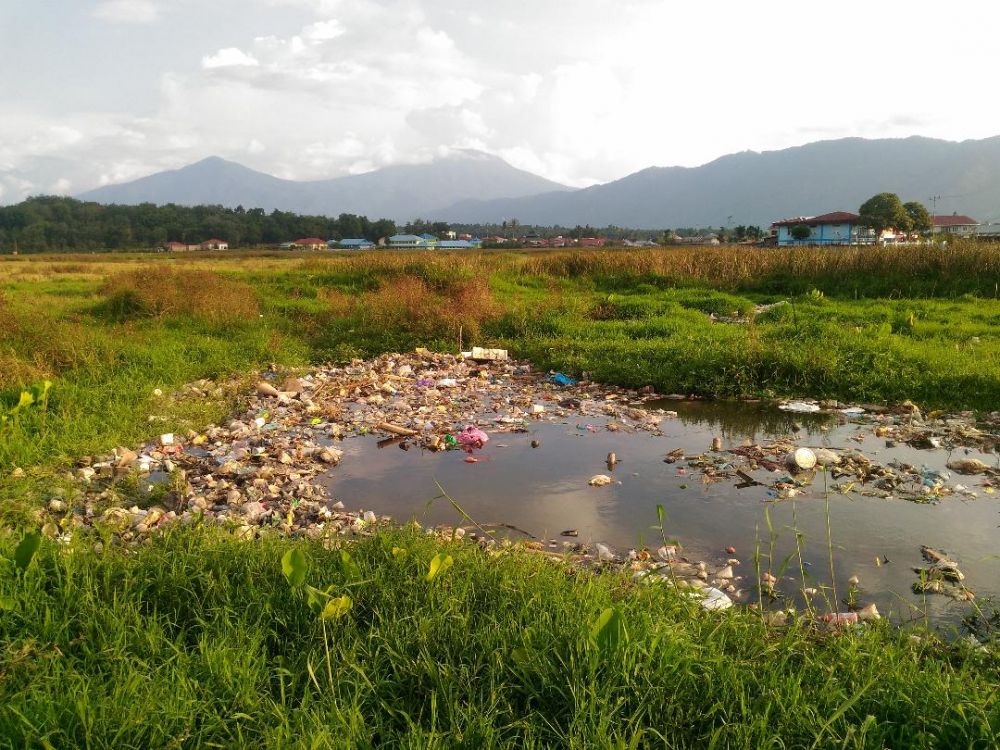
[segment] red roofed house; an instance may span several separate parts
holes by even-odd
[[[979,224],[976,220],[968,216],[953,213],[952,215],[936,215],[932,217],[933,223],[933,234],[943,233],[958,236],[970,236],[974,235]]]
[[[314,250],[327,249],[328,246],[327,241],[316,237],[314,237],[297,239],[291,243],[293,247],[301,249],[307,249]]]
[[[227,241],[219,239],[213,238],[202,242],[199,246],[201,250],[228,250],[229,246]]]
[[[180,242],[172,241],[166,243],[164,247],[167,251],[174,252],[182,252],[195,249],[197,246],[190,245]]]
[[[858,225],[859,215],[849,212],[837,211],[813,217],[797,217],[772,223],[772,229],[777,231],[777,244],[781,246],[796,245],[837,245],[874,244],[874,233],[869,229]],[[809,236],[798,240],[793,235],[793,227],[804,226],[809,229]]]

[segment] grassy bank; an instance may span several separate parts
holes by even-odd
[[[709,615],[663,586],[635,587],[617,578],[567,573],[542,558],[511,555],[490,556],[467,544],[440,546],[419,533],[384,532],[340,550],[313,543],[269,539],[243,544],[216,532],[183,530],[127,555],[109,548],[99,553],[79,541],[69,551],[46,542],[26,571],[0,574],[0,734],[11,746],[87,747],[345,747],[349,746],[468,747],[994,747],[999,719],[996,657],[911,639],[884,627],[823,637],[804,624],[769,629],[756,614]],[[324,619],[282,575],[282,556],[294,547],[310,565],[304,584],[328,590],[337,603]],[[454,564],[427,581],[433,557],[451,555]],[[11,556],[16,539],[0,539],[0,555]]]

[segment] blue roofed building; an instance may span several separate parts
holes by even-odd
[[[369,249],[374,247],[374,243],[369,240],[361,238],[346,238],[338,241],[332,239],[328,241],[328,246],[332,249]]]

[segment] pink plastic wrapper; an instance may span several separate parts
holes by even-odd
[[[483,447],[489,440],[488,435],[483,431],[473,425],[467,425],[456,437],[458,443],[464,446],[477,447]]]

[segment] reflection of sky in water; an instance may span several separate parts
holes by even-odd
[[[580,541],[605,541],[620,550],[657,541],[655,505],[665,505],[668,535],[679,537],[690,559],[721,560],[724,546],[734,545],[743,564],[736,572],[751,576],[755,546],[766,556],[768,544],[766,509],[777,537],[774,568],[795,549],[792,513],[803,538],[803,554],[811,586],[830,580],[822,474],[792,503],[765,504],[766,487],[735,488],[733,479],[705,485],[697,469],[688,469],[685,460],[666,465],[662,457],[677,447],[690,454],[706,452],[717,435],[728,448],[752,439],[792,438],[800,445],[860,448],[882,464],[896,459],[940,469],[950,459],[946,451],[919,451],[903,445],[891,449],[868,432],[861,445],[849,438],[860,433],[858,424],[838,425],[835,417],[780,412],[761,405],[700,402],[664,402],[661,408],[678,411],[679,417],[662,423],[664,435],[605,431],[606,420],[594,417],[533,423],[530,433],[491,433],[491,440],[475,464],[465,463],[463,452],[432,453],[392,446],[377,450],[374,437],[344,440],[344,462],[331,472],[331,492],[351,509],[369,508],[401,520],[416,518],[425,524],[456,523],[459,515],[444,499],[429,503],[439,492],[435,480],[479,523],[509,523],[542,538],[559,540],[562,529],[578,529]],[[1000,563],[997,558],[1000,501],[981,492],[978,500],[964,501],[955,495],[933,505],[831,493],[829,505],[838,585],[843,596],[848,576],[859,575],[863,598],[903,616],[907,604],[922,606],[920,598],[910,592],[923,543],[943,549],[959,559],[970,587],[981,595],[1000,592]],[[611,487],[595,488],[586,484],[594,474],[609,473],[604,459],[612,450],[620,458]],[[964,610],[941,595],[926,600],[932,616],[957,616]],[[955,476],[952,481],[978,490],[982,478]],[[772,482],[778,475],[761,470],[754,477]],[[972,452],[973,456],[995,465],[998,457]],[[889,557],[889,565],[875,566],[876,555]],[[794,560],[786,574],[798,577],[798,563]],[[598,427],[597,433],[580,429],[589,423]],[[531,440],[541,440],[540,448],[530,448]]]

